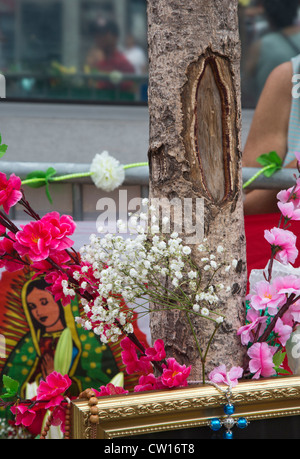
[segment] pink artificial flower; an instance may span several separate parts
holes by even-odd
[[[7,237],[3,237],[0,241],[0,267],[4,268],[9,272],[14,272],[20,270],[24,268],[24,264],[18,253],[14,248],[15,235],[12,232],[7,233]]]
[[[216,384],[226,384],[232,387],[235,387],[238,383],[238,379],[242,377],[243,373],[243,369],[240,367],[233,367],[228,371],[227,372],[226,366],[223,364],[212,370],[209,374],[209,380],[215,383]]]
[[[37,400],[43,400],[48,402],[45,407],[46,409],[50,408],[54,406],[58,406],[65,398],[61,395],[71,386],[72,382],[68,375],[62,376],[59,372],[54,371],[47,376],[45,381],[41,381],[39,386],[37,390]]]
[[[51,425],[56,426],[60,426],[60,430],[64,433],[65,433],[65,427],[66,415],[66,411],[64,407],[60,405],[55,407],[52,413],[52,420]]]
[[[300,301],[297,301],[290,306],[289,306],[288,310],[283,314],[282,319],[282,320],[285,325],[290,325],[292,328],[295,323],[300,323]]]
[[[33,397],[29,403],[20,403],[11,407],[11,411],[15,416],[15,425],[22,425],[35,437],[41,433],[41,428],[47,411],[45,408],[45,402],[36,402],[36,397]]]
[[[62,250],[70,247],[74,243],[67,237],[73,234],[76,228],[76,225],[71,216],[65,215],[60,216],[60,214],[54,211],[47,214],[41,218],[41,221],[47,225],[50,229],[52,238],[56,243],[56,250]]]
[[[164,341],[160,339],[156,340],[153,346],[146,349],[145,353],[149,360],[152,361],[160,361],[165,359],[166,355],[165,349],[164,346]]]
[[[276,277],[273,282],[273,287],[277,290],[278,294],[283,294],[288,295],[295,294],[296,296],[300,295],[300,278],[294,275],[287,275],[289,276],[284,276]]]
[[[30,410],[27,405],[20,403],[17,406],[15,405],[11,407],[11,412],[16,416],[15,421],[15,425],[22,425],[26,427],[29,427],[33,422],[36,416],[36,408],[32,407]]]
[[[71,259],[67,252],[65,251],[61,251],[57,252],[51,253],[51,260],[55,263],[63,268],[67,267],[66,263]],[[36,275],[41,275],[41,274],[46,273],[53,269],[53,264],[46,260],[40,260],[42,261],[33,262],[32,264],[32,268],[40,274]]]
[[[160,377],[156,378],[153,373],[149,373],[148,375],[142,375],[139,379],[138,383],[139,384],[134,387],[134,392],[148,391],[153,390],[161,390],[165,388],[165,387],[162,383]]]
[[[8,215],[9,209],[15,205],[19,201],[22,199],[22,192],[20,191],[21,187],[21,179],[14,174],[11,174],[10,178],[7,181],[6,175],[0,171],[0,205],[2,205],[4,210]]]
[[[296,236],[290,231],[275,227],[269,231],[270,230],[265,230],[264,235],[265,239],[269,242],[277,260],[284,264],[294,263],[298,255],[298,250],[296,247]]]
[[[39,261],[44,260],[49,257],[52,247],[52,238],[50,230],[44,222],[40,221],[29,222],[27,225],[21,225],[22,230],[16,233],[16,241],[14,247],[22,257],[28,255],[32,261]]]
[[[249,367],[250,372],[254,374],[253,379],[258,379],[262,376],[263,377],[272,377],[275,373],[275,366],[273,362],[273,356],[277,348],[269,346],[266,342],[257,342],[249,348],[247,353],[250,358]]]
[[[296,206],[295,206],[294,202],[285,202],[287,203],[278,202],[277,204],[280,211],[287,221],[288,220],[293,220],[297,221],[300,220],[300,208]]]
[[[273,285],[266,281],[260,281],[255,284],[254,289],[255,293],[247,296],[250,301],[251,307],[255,310],[264,310],[267,308],[270,315],[274,315],[278,312],[278,308],[282,306],[286,301],[286,297],[284,293],[279,294],[276,289]]]
[[[177,362],[175,358],[170,358],[166,360],[167,364],[163,364],[163,372],[161,377],[161,381],[163,385],[170,388],[172,387],[187,386],[187,379],[189,375],[191,370],[191,366],[187,367],[185,365],[181,365]]]
[[[247,314],[247,321],[249,321],[249,323],[245,325],[240,327],[237,332],[237,336],[241,336],[241,343],[244,345],[248,345],[253,339],[255,333],[259,325],[265,323],[267,319],[267,316],[260,316],[260,312],[250,309]]]
[[[300,203],[300,179],[299,177],[296,181],[296,185],[286,190],[281,190],[277,195],[277,199],[282,203],[292,202],[296,208],[297,207],[298,207]]]
[[[137,357],[136,347],[128,337],[125,337],[120,344],[123,350],[121,353],[122,361],[126,366],[126,370],[128,374],[143,372],[146,373],[152,372],[152,366],[148,359],[142,356],[139,360],[138,355]]]
[[[95,394],[96,397],[101,396],[105,396],[123,394],[128,394],[128,390],[124,390],[124,388],[119,386],[115,386],[111,383],[109,383],[105,386],[101,386],[100,389],[100,391],[94,390]]]
[[[278,318],[275,325],[274,330],[274,331],[277,335],[277,337],[282,346],[285,346],[287,341],[290,337],[291,333],[292,333],[293,329],[292,327],[286,324],[279,318]]]
[[[69,295],[65,295],[62,284],[63,280],[68,282],[68,278],[67,274],[57,271],[51,271],[45,275],[45,280],[49,285],[48,287],[47,285],[47,290],[52,294],[56,302],[60,300],[63,306],[65,306],[69,305],[74,297]]]
[[[25,225],[21,225],[22,230],[18,231],[16,234],[16,242],[14,246],[15,248],[21,256],[28,255],[34,263],[44,260],[60,251],[67,249],[72,246],[74,242],[67,237],[69,235],[74,231],[75,225],[71,217],[63,215],[60,218],[58,212],[52,212],[43,217],[38,221],[31,222]]]

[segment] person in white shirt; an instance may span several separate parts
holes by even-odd
[[[146,73],[147,69],[147,59],[146,54],[142,48],[136,44],[134,37],[131,35],[129,35],[126,40],[126,47],[124,51],[124,54],[126,57],[134,67],[135,69],[135,73],[138,75],[142,75]]]

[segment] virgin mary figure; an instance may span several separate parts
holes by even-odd
[[[28,327],[28,331],[19,340],[17,344],[12,350],[1,372],[20,382],[21,396],[24,397],[27,383],[38,383],[54,370],[54,356],[58,340],[61,334],[66,327],[70,329],[73,342],[73,351],[72,360],[68,374],[73,383],[69,394],[76,396],[87,387],[99,388],[101,385],[105,385],[120,371],[112,351],[108,346],[99,342],[95,334],[87,332],[75,323],[75,316],[80,314],[77,300],[66,306],[62,306],[60,302],[56,302],[50,292],[46,289],[47,284],[43,278],[38,278],[34,280],[31,279],[24,284],[21,293],[21,303]],[[20,335],[21,331],[15,323],[14,328],[15,335]]]

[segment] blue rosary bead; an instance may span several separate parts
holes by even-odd
[[[220,419],[215,418],[210,421],[210,427],[213,431],[217,431],[222,427],[222,423],[221,423]]]
[[[229,416],[233,414],[234,414],[235,410],[234,405],[231,404],[231,403],[224,405],[224,410],[225,414]]]
[[[246,418],[242,417],[238,419],[237,422],[237,426],[241,429],[243,429],[247,427],[248,426],[248,422],[247,422]]]
[[[226,439],[233,439],[233,435],[232,431],[226,431],[223,436],[225,440]]]

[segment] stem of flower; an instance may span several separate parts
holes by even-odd
[[[205,356],[204,356],[196,334],[191,320],[188,311],[186,314],[187,319],[191,329],[199,354],[201,360],[202,368],[202,373],[203,385],[205,382]]]
[[[271,164],[267,166],[266,166],[258,171],[258,172],[251,177],[248,181],[243,184],[243,189],[250,185],[253,181],[257,179],[260,175],[269,169],[274,168],[274,166],[275,165]]]
[[[77,173],[62,175],[63,176],[51,177],[47,178],[48,183],[49,182],[56,182],[73,179],[77,178],[81,178],[90,177],[93,175],[93,172],[87,172],[83,173]],[[22,181],[22,185],[27,185],[38,184],[40,183],[41,185],[46,184],[46,179],[44,178],[32,178],[30,179],[26,179]],[[124,170],[130,169],[131,168],[148,166],[148,162],[140,162],[138,163],[134,163],[123,166]]]
[[[123,166],[123,167],[125,170],[131,168],[139,167],[143,167],[148,166],[148,162],[141,162],[137,163],[134,163]]]
[[[297,298],[295,294],[291,294],[287,301],[285,305],[281,307],[277,314],[275,315],[269,325],[261,336],[261,337],[258,338],[257,342],[262,342],[266,340],[272,331],[276,323],[278,318],[281,318],[291,305],[298,301],[299,297],[299,295]]]

